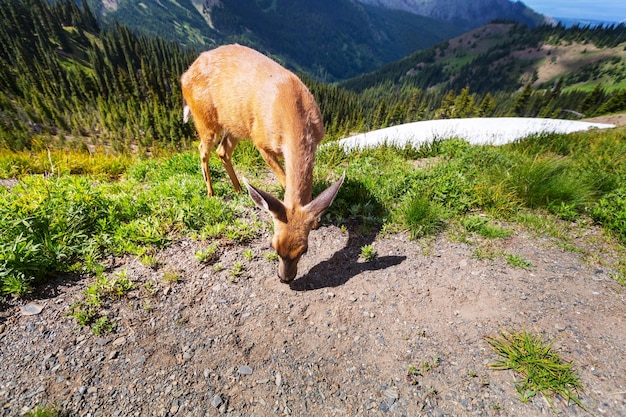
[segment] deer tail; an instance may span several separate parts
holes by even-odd
[[[189,121],[190,113],[190,109],[186,102],[185,98],[183,98],[183,123],[187,123]]]

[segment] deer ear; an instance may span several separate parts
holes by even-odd
[[[334,200],[340,188],[344,181],[345,177],[345,171],[341,178],[335,183],[329,187],[320,194],[312,201],[303,208],[308,212],[309,212],[314,219],[319,219],[324,212],[324,211],[328,209]]]
[[[250,185],[245,177],[241,177],[246,187],[251,198],[258,207],[270,213],[275,218],[284,222],[286,222],[286,212],[284,204],[278,199],[266,192],[260,190]]]

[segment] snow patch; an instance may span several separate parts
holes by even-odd
[[[417,147],[422,144],[442,139],[457,138],[463,139],[474,145],[503,145],[535,134],[548,133],[570,133],[592,129],[603,129],[616,127],[611,124],[594,123],[557,119],[531,118],[506,118],[483,118],[449,119],[416,122],[390,127],[356,135],[338,141],[338,143],[345,151],[349,151],[379,146],[385,144],[394,146],[403,147],[408,144]]]

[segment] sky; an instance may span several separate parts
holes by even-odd
[[[538,12],[552,17],[603,20],[615,22],[626,21],[626,0],[597,0],[593,1],[585,0],[521,0],[527,6]]]

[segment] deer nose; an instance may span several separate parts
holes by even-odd
[[[297,274],[297,266],[291,265],[287,267],[283,264],[284,265],[279,265],[278,277],[281,282],[284,283],[288,283],[292,281],[293,281]]]
[[[290,283],[295,277],[297,273],[297,270],[295,270],[292,276],[281,276],[280,272],[278,275],[279,280],[283,283]]]

